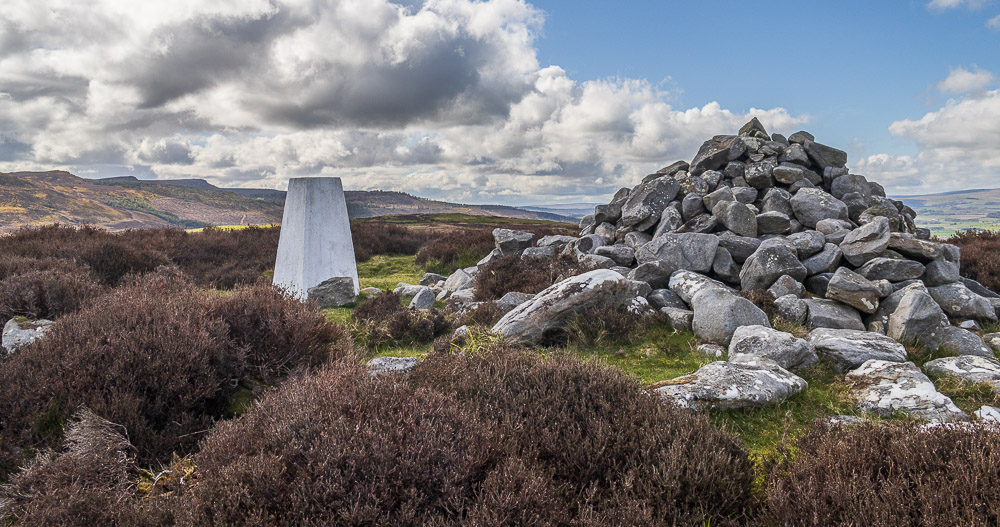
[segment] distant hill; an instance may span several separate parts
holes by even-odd
[[[268,189],[231,189],[217,187],[202,179],[162,180],[140,180],[130,176],[101,179],[85,179],[63,171],[0,173],[0,232],[11,232],[23,226],[56,223],[76,225],[95,225],[113,230],[170,226],[191,228],[209,225],[264,224],[280,223],[285,195],[283,191]],[[428,200],[399,192],[363,192],[347,191],[346,196],[349,214],[354,218],[407,214],[460,214],[571,222],[575,219],[563,215],[504,206],[463,205]]]
[[[571,204],[541,205],[521,206],[522,209],[533,211],[544,212],[572,217],[578,220],[592,213],[593,215],[595,206],[600,205],[600,203],[573,203]]]
[[[1000,189],[974,189],[936,194],[896,197],[915,210],[918,214],[916,221],[919,226],[929,228],[935,236],[946,237],[965,230],[973,229],[996,230],[1000,229]]]

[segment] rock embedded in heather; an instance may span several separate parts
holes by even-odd
[[[820,354],[829,361],[835,372],[842,373],[857,368],[869,360],[875,359],[892,362],[905,362],[907,358],[907,351],[903,345],[886,336],[876,333],[855,330],[819,328],[814,330],[805,338],[816,350]]]
[[[959,356],[936,359],[927,362],[924,367],[926,372],[941,375],[947,375],[955,377],[969,384],[988,384],[996,394],[1000,395],[1000,362],[993,358],[974,356]]]
[[[728,356],[730,361],[743,357],[765,358],[773,361],[786,370],[793,371],[811,366],[818,361],[818,357],[812,345],[805,340],[794,337],[792,334],[780,331],[764,326],[755,325],[739,327],[734,333],[728,349]]]
[[[530,247],[521,252],[521,259],[528,261],[536,261],[543,260],[554,257],[557,250],[555,246],[547,246],[543,247]]]
[[[369,372],[372,376],[395,374],[399,374],[406,375],[420,363],[420,359],[413,357],[378,357],[369,361],[367,365]]]
[[[533,299],[535,295],[518,292],[509,292],[495,302],[499,306],[504,313],[506,313],[523,304]]]
[[[443,291],[451,293],[462,290],[467,289],[471,287],[476,276],[479,272],[477,267],[468,267],[470,268],[459,269],[450,275],[445,282]]]
[[[994,424],[994,426],[1000,425],[1000,409],[988,405],[984,405],[978,410],[974,414],[976,418],[987,424]]]
[[[419,283],[421,285],[430,287],[435,285],[442,281],[445,281],[447,277],[434,273],[425,273]]]
[[[658,384],[652,392],[660,397],[663,401],[683,408],[695,410],[723,410],[743,408],[761,408],[778,403],[805,390],[808,385],[804,380],[782,368],[773,362],[761,360],[750,364],[741,364],[719,361],[706,365],[692,374]]]
[[[851,393],[858,400],[857,405],[858,410],[886,417],[890,417],[897,413],[902,413],[912,417],[933,423],[947,423],[967,421],[969,417],[957,407],[950,398],[938,392],[932,382],[911,362],[900,363],[877,360],[870,360],[847,374],[847,380],[852,384]]]
[[[5,323],[2,332],[2,339],[0,339],[0,344],[5,351],[9,354],[14,353],[21,348],[30,344],[43,337],[44,334],[52,328],[53,321],[45,319],[31,320],[12,318]]]
[[[560,330],[570,317],[589,308],[605,305],[623,307],[629,299],[629,282],[619,274],[609,270],[600,269],[569,278],[551,286],[508,313],[491,330],[515,343],[538,343],[543,341],[553,333]]]

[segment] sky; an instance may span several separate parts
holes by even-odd
[[[820,142],[848,151],[850,169],[884,185],[892,196],[1000,186],[1000,0],[926,0],[809,2],[522,0],[198,0],[142,1],[6,0],[0,14],[0,171],[64,169],[86,178],[131,175],[144,179],[203,178],[219,186],[285,188],[289,177],[339,176],[349,190],[399,190],[425,197],[467,203],[540,204],[598,202],[672,161],[691,159],[704,139],[733,132],[756,115],[771,132],[811,131]]]

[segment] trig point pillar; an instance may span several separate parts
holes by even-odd
[[[333,277],[350,277],[353,281],[355,294],[359,293],[359,282],[345,196],[340,178],[324,177],[320,178],[292,178],[289,182],[284,209],[273,280],[274,285],[281,287],[302,300],[307,299],[307,290]]]

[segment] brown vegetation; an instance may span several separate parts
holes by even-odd
[[[1000,252],[1000,232],[964,232],[946,241],[961,248],[961,275],[979,282],[990,290],[996,292],[1000,292],[1000,260],[997,256]]]

